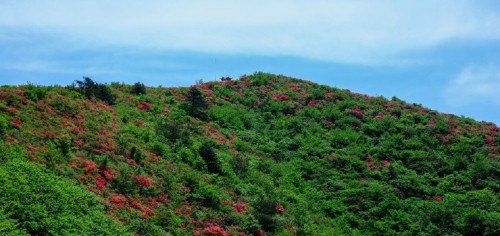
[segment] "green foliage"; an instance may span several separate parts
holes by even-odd
[[[7,236],[11,236],[30,235],[23,229],[18,229],[19,223],[17,220],[9,218],[11,214],[7,214],[2,210],[4,209],[0,208],[0,234],[3,235]]]
[[[3,211],[9,213],[11,220],[1,220],[1,225],[8,231],[21,233],[25,230],[32,235],[59,235],[78,234],[121,235],[127,232],[116,222],[105,215],[103,207],[99,205],[99,200],[80,186],[45,171],[35,164],[22,161],[20,156],[11,156],[6,160],[2,161],[0,168],[0,205]],[[15,224],[18,224],[18,229],[14,229]]]
[[[199,153],[205,162],[207,167],[207,170],[211,173],[221,174],[222,173],[219,161],[215,153],[214,147],[213,143],[209,141],[204,141],[199,149]]]
[[[500,128],[493,124],[436,112],[417,104],[409,104],[397,98],[372,97],[291,78],[263,73],[256,73],[239,79],[202,83],[186,88],[147,87],[138,82],[133,86],[117,83],[107,86],[97,84],[89,78],[79,82],[78,87],[5,86],[0,89],[0,234],[87,234],[120,235],[128,233],[144,235],[378,235],[499,235],[500,147]],[[91,98],[105,99],[98,94],[116,95],[115,105],[111,107]],[[110,217],[126,224],[126,230]]]
[[[3,136],[7,131],[8,123],[6,118],[2,116],[0,116],[0,137],[4,137]]]
[[[90,98],[94,97],[103,101],[110,105],[114,104],[116,99],[114,95],[112,94],[110,89],[106,85],[97,83],[92,80],[91,78],[87,77],[83,77],[83,81],[76,80],[76,85],[78,86],[78,90],[85,96],[88,98]]]
[[[132,85],[130,92],[133,94],[137,95],[146,94],[146,88],[144,84],[139,82],[135,82],[137,83],[134,83],[134,85]]]
[[[202,120],[206,120],[207,118],[207,111],[208,105],[205,100],[202,93],[201,94],[200,90],[196,87],[193,86],[189,88],[187,96],[187,104],[186,111],[193,117],[198,118]]]

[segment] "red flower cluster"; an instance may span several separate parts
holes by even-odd
[[[124,205],[126,201],[126,198],[120,195],[113,195],[115,196],[111,196],[110,201],[115,204],[114,205],[115,207],[119,207]]]
[[[102,148],[106,150],[107,151],[112,151],[114,150],[114,146],[112,144],[108,144],[105,143],[101,144]]]
[[[154,198],[150,198],[148,202],[149,202],[150,205],[156,208],[160,205],[159,204],[158,201]]]
[[[93,161],[89,160],[84,160],[83,162],[79,164],[79,167],[84,169],[86,173],[87,172],[93,172],[97,170],[97,166]]]
[[[334,122],[327,118],[324,119],[324,120],[326,124],[330,126],[334,125]]]
[[[439,202],[440,201],[443,199],[443,196],[438,196],[440,195],[433,197],[433,201]]]
[[[288,101],[290,99],[288,95],[282,94],[280,94],[276,96],[271,97],[275,100],[284,101]]]
[[[382,160],[381,163],[385,166],[390,166],[391,164],[391,162],[387,160]]]
[[[109,180],[116,178],[116,173],[113,171],[108,169],[104,169],[102,172],[105,178]]]
[[[233,204],[233,211],[236,213],[244,214],[248,213],[248,209],[245,203],[240,201],[239,201]]]
[[[376,168],[376,166],[374,162],[373,161],[373,157],[371,156],[367,156],[365,161],[368,168],[368,169],[373,170],[377,169]]]
[[[486,136],[485,138],[485,142],[488,144],[492,144],[494,141],[493,137],[491,136]]]
[[[20,129],[22,127],[23,123],[18,117],[14,117],[12,121],[12,125],[18,129]]]
[[[275,208],[278,213],[281,214],[285,212],[285,209],[283,205],[279,204],[275,206]]]
[[[105,153],[101,150],[96,148],[93,148],[92,151],[93,152],[99,155],[103,155]]]
[[[80,139],[76,139],[72,141],[78,146],[81,147],[84,145],[84,141]]]
[[[208,223],[206,228],[203,231],[203,235],[210,235],[217,236],[215,235],[226,236],[230,236],[231,234],[224,230],[225,229],[217,225],[214,225],[210,223]]]
[[[17,142],[18,140],[16,138],[12,137],[9,136],[8,138],[7,136],[7,140],[10,142]]]
[[[152,186],[153,185],[152,180],[146,177],[142,176],[136,176],[136,179],[138,183],[137,182],[137,186],[141,188],[146,187]]]
[[[159,200],[164,203],[167,204],[169,203],[168,195],[166,194],[161,194],[157,196],[158,200]]]
[[[488,144],[490,149],[493,154],[499,153],[498,152],[498,150],[496,146],[495,147],[494,138],[491,136],[486,136],[485,138],[485,142]]]
[[[356,117],[361,119],[362,118],[364,117],[364,112],[360,109],[356,107],[355,106],[352,110],[352,114]]]
[[[101,189],[105,188],[107,186],[107,182],[106,181],[103,177],[99,176],[97,176],[95,180],[95,182],[96,188],[100,190]]]
[[[495,133],[500,131],[500,127],[498,127],[495,125],[491,125],[490,127],[489,125],[489,130],[491,133]]]
[[[149,112],[151,111],[152,104],[147,102],[141,101],[143,102],[140,102],[137,106],[136,105],[137,109],[144,111]]]

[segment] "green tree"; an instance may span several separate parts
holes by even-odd
[[[129,91],[133,94],[138,95],[142,94],[146,94],[146,88],[144,84],[139,82],[137,82],[131,87],[131,91]]]
[[[211,173],[221,174],[221,169],[219,161],[216,155],[214,150],[214,146],[213,142],[208,141],[204,141],[206,142],[203,142],[199,150],[199,153],[205,162],[208,170]]]
[[[202,120],[206,120],[207,118],[207,111],[208,105],[204,98],[203,94],[201,92],[197,87],[193,86],[189,88],[187,96],[187,103],[188,101],[187,112],[193,117],[198,118]]]

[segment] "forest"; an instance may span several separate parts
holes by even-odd
[[[493,123],[479,122],[467,117],[441,113],[418,104],[410,104],[398,98],[374,97],[284,76],[258,72],[235,79],[224,77],[219,81],[199,82],[189,87],[150,87],[140,82],[130,85],[117,82],[103,84],[86,77],[68,86],[41,86],[32,84],[0,87],[0,235],[343,235],[500,235],[500,153],[500,128]]]

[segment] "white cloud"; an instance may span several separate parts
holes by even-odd
[[[340,62],[350,62],[376,64],[393,63],[405,52],[432,47],[454,39],[500,39],[500,15],[493,10],[479,5],[474,1],[447,0],[439,1],[424,0],[420,1],[358,1],[354,0],[336,1],[319,0],[303,1],[268,0],[246,1],[227,0],[213,1],[162,1],[158,0],[144,1],[123,0],[119,1],[94,0],[82,1],[11,1],[7,0],[0,3],[0,27],[15,28],[25,28],[57,32],[69,42],[96,45],[121,45],[141,48],[158,49],[190,50],[208,52],[241,53],[268,55],[289,55]]]
[[[480,66],[476,65],[472,65],[463,69],[449,84],[444,93],[445,100],[450,106],[457,107],[464,107],[472,104],[491,103],[500,105],[500,65],[484,65]]]

